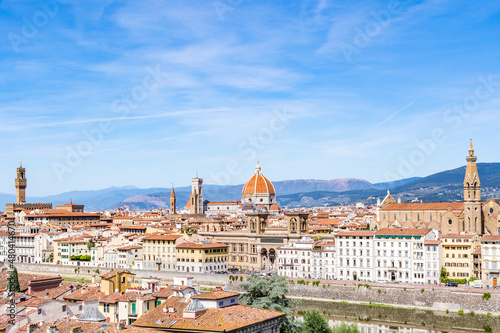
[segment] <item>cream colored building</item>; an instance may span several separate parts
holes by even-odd
[[[205,236],[213,242],[224,244],[228,246],[229,256],[229,268],[256,270],[277,270],[277,249],[299,241],[302,236],[308,235],[308,213],[287,213],[287,227],[280,228],[274,227],[272,228],[268,227],[268,213],[247,213],[247,230],[207,232],[200,232],[200,235]],[[334,234],[324,234],[321,239],[328,241],[335,239]]]
[[[443,264],[446,269],[448,279],[468,279],[474,276],[473,263],[473,253],[480,244],[480,238],[478,235],[470,234],[449,234],[443,236],[442,247],[443,245]]]
[[[182,235],[175,235],[153,234],[143,238],[143,267],[147,270],[161,270],[176,271],[176,245],[177,245],[185,241]]]
[[[91,264],[92,260],[91,252],[87,246],[87,242],[93,237],[89,235],[83,235],[83,236],[63,238],[53,240],[53,262],[57,264],[66,265],[71,265],[72,263],[71,256],[79,256],[86,255],[91,256],[91,261],[87,261]]]
[[[213,271],[219,272],[220,271],[227,271],[228,267],[228,246],[223,244],[213,243],[203,243],[185,242],[176,246],[177,265],[176,270],[179,272],[184,272],[209,273]]]

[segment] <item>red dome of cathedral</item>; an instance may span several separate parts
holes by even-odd
[[[269,179],[264,176],[261,172],[261,168],[259,164],[257,164],[256,170],[254,175],[246,182],[243,188],[242,195],[245,196],[256,194],[270,194],[275,195],[275,190],[273,185]]]

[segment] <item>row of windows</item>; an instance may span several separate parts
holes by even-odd
[[[447,267],[469,267],[469,264],[467,263],[452,263],[446,262],[445,265]]]
[[[468,258],[468,254],[457,254],[457,258]],[[448,252],[446,255],[446,258],[450,258],[450,254]],[[451,258],[455,258],[455,254],[451,254]]]

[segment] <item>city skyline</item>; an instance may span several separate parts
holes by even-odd
[[[146,6],[137,3],[102,1],[75,4],[53,1],[44,6],[30,2],[1,1],[0,25],[5,33],[0,48],[3,59],[1,86],[1,138],[4,145],[4,157],[0,163],[0,193],[14,193],[13,180],[20,160],[27,169],[29,196],[43,196],[74,190],[90,190],[131,184],[140,188],[186,186],[197,171],[207,184],[243,184],[252,173],[259,159],[264,173],[270,180],[360,178],[374,183],[429,174],[464,166],[469,138],[473,138],[478,162],[498,162],[499,93],[500,89],[498,46],[500,4],[440,3],[432,1],[401,3],[294,2],[286,5],[244,1],[230,2],[220,0],[190,3],[152,1]]]

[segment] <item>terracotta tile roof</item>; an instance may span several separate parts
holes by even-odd
[[[174,291],[182,291],[188,289],[194,289],[194,287],[186,286],[188,285],[173,285],[168,288]]]
[[[435,211],[436,210],[448,210],[450,207],[452,211],[459,210],[464,210],[464,202],[438,202],[436,203],[397,203],[389,204],[380,209],[380,211],[416,211],[431,210]]]
[[[20,289],[22,292],[27,290],[29,281],[32,280],[39,278],[48,278],[48,276],[39,276],[32,274],[18,273],[18,277],[20,286]],[[10,276],[10,273],[5,272],[1,272],[0,275],[0,290],[6,290],[8,277]],[[53,278],[58,278],[55,276],[53,276]]]
[[[446,238],[471,238],[475,235],[471,234],[445,234],[447,235],[443,235],[443,239]]]
[[[133,246],[128,246],[117,248],[117,250],[126,250],[137,249],[141,249],[144,247],[137,245],[131,245]]]
[[[441,241],[440,239],[436,240],[429,240],[425,241],[425,243],[423,244],[428,245],[438,245],[442,242]]]
[[[198,249],[215,248],[220,248],[222,247],[227,248],[228,246],[223,244],[215,243],[199,243],[189,242],[185,242],[175,246],[177,247],[175,248],[194,248]]]
[[[310,226],[309,225],[308,230],[319,230],[317,231],[326,230],[330,230],[330,227],[328,226]]]
[[[221,291],[210,291],[212,292],[203,293],[196,295],[195,295],[191,297],[197,299],[212,300],[216,300],[228,298],[241,295],[237,292]]]
[[[64,300],[79,301],[91,301],[96,300],[102,297],[105,297],[105,294],[101,292],[99,287],[83,287],[76,290],[70,294],[64,296],[63,298]]]
[[[71,288],[69,284],[64,284],[64,285],[53,288],[35,292],[33,292],[29,295],[37,297],[57,298],[64,294],[70,292]]]
[[[156,235],[153,235],[147,236],[142,239],[146,240],[165,240],[174,241],[183,236],[179,235],[165,235],[160,234]]]
[[[211,201],[207,204],[211,205],[215,205],[232,204],[239,204],[242,202],[240,201]]]
[[[121,302],[135,302],[137,298],[140,295],[136,292],[116,292],[104,297],[103,297],[98,301],[101,303],[112,303],[110,304]]]
[[[99,217],[102,215],[94,213],[74,212],[70,212],[66,210],[47,210],[43,213],[41,214],[29,215],[26,217]]]
[[[175,292],[171,289],[167,288],[162,288],[158,291],[153,293],[153,296],[159,298],[167,298],[173,295],[174,293]]]
[[[63,319],[53,322],[45,323],[38,328],[34,333],[46,333],[51,326],[56,326],[59,333],[69,333],[73,329],[79,327],[82,333],[94,333],[98,332],[107,333],[114,333],[118,332],[129,333],[153,333],[158,331],[149,329],[131,326],[127,326],[124,330],[119,330],[119,324],[115,323],[97,322],[79,322],[76,320]]]
[[[164,330],[172,329],[179,330],[183,329],[188,330],[193,330],[219,332],[227,332],[268,320],[277,319],[285,315],[284,313],[277,311],[262,309],[241,305],[233,305],[218,309],[212,308],[208,309],[195,319],[183,319],[183,310],[189,305],[189,301],[181,297],[172,297],[157,307],[146,313],[133,323],[133,326],[156,328]],[[176,310],[173,312],[163,312],[163,309],[171,307]]]
[[[373,231],[347,231],[345,232],[340,232],[336,235],[339,236],[361,236],[368,237],[372,236],[377,232]]]
[[[486,235],[481,238],[481,241],[500,241],[500,235]]]
[[[122,274],[136,275],[132,273],[127,271],[110,271],[110,272],[100,275],[101,278],[106,279],[110,279],[117,275],[118,274]]]
[[[433,229],[421,228],[381,228],[380,230],[376,232],[376,235],[424,235],[430,232]]]
[[[36,297],[32,297],[24,301],[17,304],[20,306],[29,307],[33,308],[37,308],[42,305],[51,301],[52,301],[52,298],[44,298]]]

